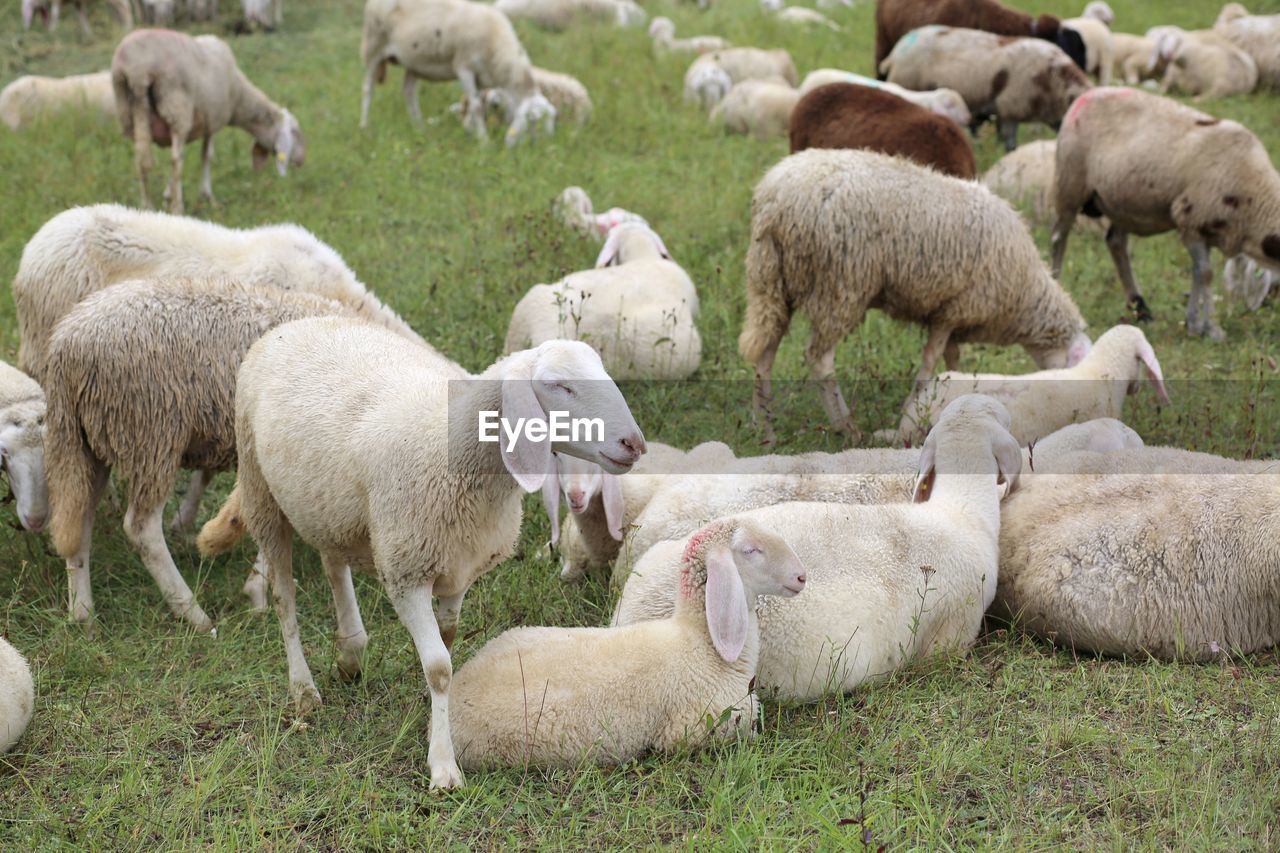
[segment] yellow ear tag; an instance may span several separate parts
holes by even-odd
[[[277,152],[276,157],[279,163],[283,163],[287,160],[285,152]]]
[[[517,134],[517,130],[513,127],[509,127],[506,133],[506,138],[514,138]]]

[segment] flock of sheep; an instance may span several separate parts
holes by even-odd
[[[89,566],[96,507],[114,470],[123,484],[125,534],[174,614],[202,632],[215,630],[167,549],[162,512],[183,467],[194,473],[171,528],[191,529],[211,475],[236,467],[237,486],[197,539],[204,554],[224,553],[248,532],[260,551],[244,587],[255,608],[265,609],[269,585],[284,637],[290,696],[300,714],[322,703],[300,642],[292,562],[294,535],[318,551],[335,600],[339,673],[358,676],[367,639],[350,572],[374,573],[415,642],[431,697],[431,786],[460,786],[465,768],[624,761],[645,752],[751,733],[759,712],[754,691],[801,702],[848,689],[937,650],[968,648],[991,607],[1049,640],[1092,652],[1194,660],[1280,641],[1280,482],[1275,462],[1240,461],[1144,443],[1119,420],[1126,395],[1146,384],[1168,401],[1162,365],[1139,326],[1119,325],[1093,338],[1059,276],[1067,236],[1079,217],[1105,220],[1106,241],[1137,317],[1150,316],[1129,264],[1126,237],[1176,230],[1194,260],[1187,332],[1222,337],[1211,316],[1209,251],[1215,247],[1241,267],[1280,265],[1280,177],[1249,130],[1137,88],[1092,87],[1084,71],[1216,95],[1245,57],[1254,81],[1270,82],[1280,55],[1280,18],[1252,18],[1232,3],[1212,33],[1165,29],[1141,38],[1110,33],[1111,11],[1095,1],[1080,19],[1035,18],[986,0],[879,0],[876,80],[826,68],[801,81],[787,53],[729,46],[717,37],[676,38],[670,20],[653,21],[654,49],[695,53],[684,90],[731,130],[790,134],[792,150],[754,190],[739,351],[755,368],[754,407],[760,429],[773,441],[771,375],[775,354],[797,311],[812,328],[806,358],[832,425],[859,438],[836,378],[835,349],[872,307],[927,328],[926,347],[900,422],[878,436],[894,447],[740,457],[719,441],[685,450],[646,439],[613,379],[685,379],[701,364],[698,288],[643,216],[617,207],[599,214],[582,188],[568,187],[553,205],[564,225],[603,243],[594,267],[530,289],[513,308],[503,357],[474,376],[434,348],[363,285],[334,249],[294,224],[235,230],[182,216],[181,155],[186,140],[203,139],[205,194],[212,134],[227,124],[244,128],[283,171],[305,151],[296,119],[250,84],[221,39],[142,29],[121,40],[109,75],[113,111],[134,143],[144,204],[153,141],[174,150],[169,215],[106,204],[70,209],[50,219],[27,243],[12,286],[21,338],[17,369],[0,364],[0,449],[23,527],[49,533],[67,568],[70,618],[90,626],[95,615]],[[591,103],[581,83],[531,65],[508,16],[559,29],[582,17],[632,25],[646,16],[631,0],[367,0],[361,55],[366,69],[361,124],[388,64],[403,65],[405,103],[417,123],[417,80],[458,80],[465,128],[481,137],[495,118],[512,143],[553,125],[568,108],[587,119]],[[516,553],[524,493],[541,492],[566,580],[609,569],[621,598],[606,628],[518,627],[489,642],[455,673],[450,655],[463,597],[475,580]],[[1011,150],[1021,121],[1060,127],[1059,142],[1017,148],[980,183],[963,125],[994,118]],[[559,412],[602,423],[598,435],[483,443],[475,427],[486,411],[530,423]],[[0,639],[0,751],[21,737],[35,701],[22,656]],[[1020,344],[1042,369],[1019,377],[959,371],[964,343]],[[1054,218],[1052,274],[1015,209],[997,191]]]

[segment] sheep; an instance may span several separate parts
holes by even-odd
[[[754,602],[761,596],[789,598],[805,590],[806,570],[786,541],[754,521],[731,522],[709,525],[685,542],[677,581],[671,577],[674,605],[668,618],[622,627],[598,628],[523,627],[511,629],[486,644],[457,672],[450,697],[460,711],[452,722],[461,765],[468,770],[525,764],[575,766],[584,760],[603,765],[620,764],[650,750],[667,752],[679,746],[751,735],[759,712],[752,685],[762,653]]]
[[[45,449],[51,499],[50,526],[55,549],[67,562],[70,617],[85,624],[93,618],[89,557],[95,509],[113,467],[126,483],[128,503],[123,529],[175,615],[188,621],[197,631],[208,632],[214,626],[177,570],[163,538],[162,512],[182,466],[210,473],[232,467],[236,457],[233,398],[240,359],[258,337],[283,322],[321,314],[346,313],[342,304],[310,294],[260,288],[235,282],[169,278],[123,282],[87,296],[59,322],[50,339],[46,377],[48,416]],[[254,571],[244,590],[263,607],[262,575]]]
[[[141,11],[141,18],[143,23],[152,26],[168,27],[175,23],[177,15],[177,7],[176,0],[139,0]]]
[[[110,71],[58,78],[24,75],[3,88],[0,94],[0,120],[12,129],[17,130],[36,121],[44,115],[63,110],[81,110],[100,118],[115,120],[116,110]]]
[[[985,611],[996,592],[1002,493],[1015,492],[1023,462],[1021,450],[1008,432],[1009,415],[999,403],[975,394],[958,399],[949,407],[920,452],[911,502],[868,506],[827,503],[786,502],[723,519],[721,523],[752,521],[792,542],[808,577],[806,597],[793,602],[766,599],[757,605],[762,643],[757,685],[783,700],[813,701],[827,693],[847,692],[867,680],[885,675],[911,661],[946,649],[967,650],[977,637]],[[615,624],[625,626],[660,617],[671,609],[669,593],[676,543],[663,542],[641,558],[626,585],[615,615]]]
[[[423,122],[416,87],[419,80],[444,81],[456,79],[462,88],[466,102],[464,128],[482,140],[487,139],[484,106],[479,93],[482,88],[500,89],[505,102],[513,106],[505,140],[508,147],[517,143],[541,126],[548,135],[554,131],[556,110],[536,86],[531,64],[508,18],[494,7],[464,0],[416,0],[411,5],[401,0],[367,0],[360,53],[366,70],[363,83],[360,128],[368,127],[368,112],[375,81],[383,82],[388,62],[405,66],[402,90],[412,125],[421,129]]]
[[[1053,140],[1037,140],[1020,146],[1005,155],[983,174],[981,180],[991,191],[1022,211],[1031,224],[1050,227],[1054,224],[1056,216],[1056,188],[1055,167],[1057,143]],[[1104,218],[1097,218],[1080,215],[1075,226],[1084,229],[1100,238],[1105,234],[1107,224]]]
[[[1165,33],[1156,39],[1157,50],[1170,57],[1159,89],[1163,94],[1174,90],[1200,99],[1250,93],[1256,88],[1258,81],[1258,68],[1252,57],[1227,39],[1213,31],[1175,31]]]
[[[1096,76],[1100,84],[1105,86],[1110,85],[1115,62],[1115,47],[1109,25],[1114,21],[1114,14],[1108,4],[1099,0],[1094,0],[1086,6],[1082,16],[1063,20],[1061,24],[1062,28],[1077,32],[1082,39],[1085,49],[1085,63],[1082,67],[1085,72]]]
[[[1192,258],[1192,290],[1187,312],[1187,332],[1222,340],[1225,336],[1212,317],[1210,249],[1217,248],[1227,257],[1243,254],[1273,269],[1280,264],[1280,180],[1264,147],[1251,132],[1236,122],[1223,120],[1138,89],[1099,88],[1077,101],[1068,115],[1058,139],[1056,166],[1057,220],[1052,233],[1052,268],[1060,273],[1071,227],[1079,211],[1107,217],[1111,223],[1106,240],[1130,306],[1142,321],[1152,316],[1134,277],[1128,253],[1128,234],[1150,235],[1175,229]]]
[[[0,636],[0,754],[9,751],[23,735],[29,724],[34,708],[35,697],[33,680],[26,659],[8,642]]]
[[[717,36],[698,36],[679,39],[675,38],[676,26],[669,17],[660,16],[652,19],[647,33],[653,41],[654,49],[656,53],[673,53],[702,54],[731,47],[730,43],[725,39]]]
[[[273,30],[283,25],[283,0],[242,0],[245,25],[249,28],[260,27],[265,30]]]
[[[1169,59],[1167,55],[1161,52],[1155,42],[1145,36],[1140,36],[1122,33],[1112,33],[1113,57],[1113,79],[1117,84],[1122,81],[1126,85],[1135,86],[1144,80],[1159,80],[1165,72]]]
[[[801,26],[821,26],[836,32],[842,32],[843,28],[826,16],[815,10],[803,7],[784,6],[783,0],[761,0],[762,9],[772,14],[774,18],[785,23]]]
[[[684,93],[686,101],[697,104],[704,109],[711,109],[725,97],[734,85],[733,80],[726,70],[715,64],[692,65],[686,74],[684,85]]]
[[[552,208],[553,214],[566,225],[583,236],[590,237],[599,241],[604,239],[613,227],[626,223],[636,223],[647,226],[647,221],[639,215],[621,208],[614,207],[601,214],[595,214],[591,199],[581,187],[572,186],[567,188],[553,201]]]
[[[729,132],[752,135],[759,139],[766,140],[787,134],[791,113],[801,96],[797,89],[785,83],[760,80],[746,80],[733,86],[722,100],[714,106],[710,114],[711,121],[722,126]]]
[[[1021,628],[1059,645],[1098,654],[1174,660],[1210,660],[1222,653],[1245,653],[1271,647],[1280,641],[1280,608],[1276,594],[1280,556],[1274,521],[1280,517],[1280,464],[1276,461],[1240,461],[1168,447],[1151,447],[1106,454],[1080,452],[1039,473],[1006,503],[1001,531],[999,584],[994,611],[1013,618]]]
[[[1037,19],[1026,13],[1008,8],[993,0],[877,0],[875,16],[876,29],[875,64],[878,70],[900,40],[907,38],[912,30],[932,24],[980,30],[1003,36],[1029,36],[1050,42],[1063,50],[1079,68],[1085,68],[1087,48],[1078,32],[1061,26],[1059,19],[1043,13]]]
[[[1224,6],[1214,26],[1213,30],[1247,53],[1255,62],[1259,75],[1259,84],[1272,88],[1280,88],[1280,15],[1250,15],[1240,3],[1230,3]]]
[[[536,85],[541,94],[546,97],[556,111],[557,117],[572,116],[578,126],[584,125],[593,113],[593,105],[588,91],[578,79],[570,75],[531,66],[531,71]],[[488,114],[500,114],[504,123],[508,123],[513,119],[515,106],[503,89],[485,89],[479,94]],[[450,107],[451,111],[458,113],[465,122],[468,101],[465,95],[460,102]]]
[[[22,13],[24,30],[29,29],[33,20],[38,16],[51,32],[55,29],[60,18],[63,0],[22,0]],[[132,29],[134,21],[133,13],[128,0],[106,0],[106,5],[110,6],[125,31]],[[78,18],[85,36],[92,35],[85,7],[91,0],[66,0],[76,7]]]
[[[186,0],[185,5],[186,16],[191,20],[198,21],[212,20],[218,16],[218,0]],[[275,2],[276,6],[276,15],[282,15],[282,6],[283,0],[245,0],[249,3]]]
[[[1223,273],[1224,289],[1231,298],[1242,302],[1251,310],[1257,310],[1280,283],[1280,271],[1262,267],[1245,255],[1238,255],[1231,258],[1225,263]]]
[[[239,127],[254,137],[253,162],[258,169],[274,154],[280,176],[286,176],[289,165],[300,166],[305,162],[305,142],[297,121],[288,110],[276,104],[252,84],[239,69],[228,44],[212,35],[193,37],[170,30],[140,30],[126,35],[114,52],[111,69],[118,116],[125,136],[133,140],[142,207],[150,208],[147,179],[152,166],[152,142],[171,149],[172,173],[167,192],[171,213],[184,212],[182,185],[183,156],[186,143],[196,137],[202,138],[202,172],[200,193],[213,205],[210,166],[214,133],[227,126]]]
[[[908,161],[869,151],[813,149],[791,155],[772,168],[755,188],[752,206],[752,236],[746,259],[747,311],[739,341],[739,353],[755,367],[754,411],[768,442],[773,440],[770,412],[772,364],[795,311],[806,314],[813,329],[806,355],[813,377],[821,383],[824,407],[833,425],[856,433],[835,378],[835,350],[842,337],[860,324],[868,307],[880,307],[895,318],[926,324],[929,330],[916,385],[929,380],[939,355],[955,370],[961,342],[1020,343],[1041,368],[1075,366],[1089,350],[1082,317],[1071,298],[1046,271],[1026,226],[1014,210],[979,184],[942,175]]]
[[[746,80],[761,80],[785,83],[793,87],[798,83],[798,75],[790,55],[783,49],[768,50],[746,47],[735,47],[703,54],[692,62],[685,76],[685,97],[688,101],[700,103],[708,109],[726,95],[730,87]]]
[[[1017,125],[1022,122],[1041,122],[1056,129],[1073,101],[1091,87],[1086,75],[1059,50],[1039,39],[1005,37],[975,30],[930,26],[913,32],[901,40],[880,67],[890,81],[912,88],[950,87],[962,94],[976,122],[994,115],[1007,151],[1017,146]]]
[[[26,374],[4,362],[0,362],[0,468],[4,469],[15,500],[18,519],[24,529],[40,533],[48,519],[49,502],[44,460],[44,436],[47,405],[43,389]]]
[[[594,269],[572,274],[553,285],[541,284],[533,286],[513,309],[504,350],[508,353],[554,339],[583,340],[599,353],[610,375],[618,379],[682,379],[697,371],[701,355],[701,340],[694,322],[699,310],[697,291],[687,274],[674,262],[660,239],[649,227],[637,223],[626,223],[611,230]]]
[[[594,351],[581,342],[554,341],[505,357],[474,378],[450,360],[373,326],[329,318],[291,323],[262,338],[244,359],[237,384],[236,429],[239,463],[237,486],[217,517],[206,525],[199,542],[204,553],[226,549],[247,526],[265,556],[289,662],[290,695],[299,714],[319,706],[320,697],[304,657],[297,627],[291,555],[293,533],[319,550],[337,602],[341,672],[357,675],[366,638],[353,593],[348,565],[376,574],[417,647],[432,697],[429,761],[432,788],[462,785],[450,734],[449,691],[452,670],[449,656],[462,597],[474,580],[512,555],[521,525],[521,491],[538,492],[549,474],[552,450],[593,461],[611,474],[625,473],[645,451],[644,440],[625,402]],[[548,426],[548,410],[573,419],[597,418],[601,428],[563,435],[519,429],[526,421]],[[486,437],[483,421],[498,415],[507,434]],[[440,596],[438,617],[431,608],[432,594]]]
[[[542,27],[554,31],[564,30],[577,20],[593,20],[612,23],[619,27],[629,27],[643,24],[647,16],[643,9],[632,0],[496,0],[493,7],[510,18],[525,18]]]
[[[958,92],[950,89],[937,89],[926,91],[913,91],[893,84],[838,69],[824,68],[813,71],[806,75],[799,88],[802,95],[828,83],[846,83],[882,89],[949,119],[964,127],[972,124],[972,116],[965,101]]]
[[[929,426],[952,400],[967,393],[978,393],[995,398],[1005,405],[1012,417],[1011,433],[1022,444],[1033,442],[1073,422],[1102,418],[1119,418],[1126,396],[1136,392],[1143,377],[1149,379],[1159,400],[1167,404],[1169,400],[1160,364],[1144,333],[1134,325],[1118,325],[1102,334],[1082,361],[1074,367],[1013,376],[951,372],[940,374],[907,405],[895,441],[914,444],[924,439]]]
[[[848,83],[832,83],[813,90],[800,99],[790,116],[790,146],[792,154],[810,148],[849,148],[870,150],[903,157],[957,178],[972,179],[977,175],[972,147],[958,124],[889,92]]]

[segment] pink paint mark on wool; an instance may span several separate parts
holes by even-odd
[[[1074,101],[1067,114],[1064,121],[1064,125],[1071,125],[1078,122],[1083,111],[1087,106],[1097,100],[1118,97],[1128,97],[1133,94],[1133,90],[1120,87],[1095,87],[1082,94]]]

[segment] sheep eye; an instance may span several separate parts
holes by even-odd
[[[554,383],[550,386],[555,390],[569,397],[574,396],[574,391],[568,385],[561,383]]]

